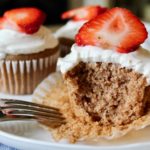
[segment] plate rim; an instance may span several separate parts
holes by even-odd
[[[7,131],[0,130],[0,136],[3,137],[19,142],[20,140],[20,142],[31,143],[37,145],[41,145],[51,147],[63,148],[72,149],[72,148],[77,149],[89,149],[96,150],[100,149],[109,150],[117,149],[121,149],[125,148],[123,149],[134,148],[144,146],[150,146],[150,142],[149,141],[143,142],[131,143],[127,144],[113,145],[105,146],[104,144],[103,146],[97,145],[99,146],[89,145],[73,144],[67,143],[51,142],[45,141],[34,139],[29,139],[29,138],[17,135],[6,132]],[[53,73],[48,76],[41,82],[39,86],[48,78],[49,78],[58,72],[54,72],[56,73]],[[32,98],[31,99],[32,101]]]
[[[112,150],[118,148],[116,149],[129,148],[134,148],[142,146],[150,146],[150,142],[139,143],[131,144],[122,145],[114,146],[115,145],[111,146],[112,145],[108,146],[98,146],[82,145],[71,144],[69,143],[70,144],[56,143],[58,142],[52,143],[50,142],[37,140],[33,139],[29,139],[25,137],[20,136],[5,132],[5,131],[0,130],[0,136],[14,140],[18,142],[21,141],[19,142],[31,143],[36,145],[40,145],[51,146],[59,148],[68,148],[85,149],[100,150],[100,149],[104,150],[108,150],[108,149]]]

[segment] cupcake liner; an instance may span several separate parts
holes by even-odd
[[[138,119],[129,124],[120,126],[105,126],[99,127],[97,130],[97,123],[93,124],[90,132],[87,132],[87,134],[85,134],[79,139],[80,141],[89,140],[94,140],[98,142],[103,140],[101,139],[104,139],[111,140],[119,138],[127,134],[129,134],[127,137],[124,137],[125,141],[128,141],[130,136],[133,136],[133,134],[134,132],[136,137],[137,130],[140,130],[145,128],[148,126],[150,126],[150,107],[147,111],[147,113]],[[56,94],[61,95],[61,92],[59,88],[58,84],[61,83],[63,84],[63,80],[61,74],[58,72],[57,72],[50,75],[42,82],[38,86],[35,90],[33,94],[32,101],[41,104],[46,104],[50,106],[53,106],[51,102],[57,101],[57,97],[56,99],[49,98],[52,94]],[[62,138],[67,138],[70,140],[71,135],[75,131],[71,131],[71,133],[69,134],[69,137],[65,137],[65,132],[69,132],[70,132],[70,126],[67,126],[67,131],[65,129],[63,125],[62,130],[64,133]],[[146,130],[147,129],[143,130],[140,133],[144,135],[144,133],[148,131],[148,129]],[[51,128],[46,127],[47,129],[51,131]],[[84,127],[80,127],[83,129],[84,131]],[[84,123],[83,125],[86,127],[86,126]],[[66,92],[66,96],[68,96]],[[62,98],[65,96],[63,95],[62,94],[63,97]],[[120,139],[123,140],[123,139],[124,138]],[[52,90],[55,89],[57,90]],[[90,124],[91,126],[91,121]],[[130,134],[128,133],[131,133],[131,135]]]
[[[63,57],[69,53],[70,53],[71,49],[71,46],[67,45],[61,43],[60,45],[61,53],[61,57]]]
[[[58,51],[52,55],[42,58],[33,59],[29,60],[0,60],[0,84],[1,82],[0,91],[2,92],[12,94],[31,94],[36,87],[47,75],[55,70],[57,59],[59,56],[59,51]]]
[[[42,99],[46,98],[45,97],[53,87],[55,87],[59,81],[63,80],[61,74],[59,72],[55,72],[51,74],[40,83],[34,91],[33,94],[32,101],[38,103],[42,103]]]
[[[66,54],[70,53],[72,45],[74,44],[74,40],[66,38],[59,38],[60,47],[61,53],[60,55],[62,56],[60,57],[64,57]]]

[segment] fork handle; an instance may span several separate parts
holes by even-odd
[[[33,120],[33,118],[27,117],[18,117],[20,116],[16,117],[10,117],[6,115],[1,111],[0,112],[0,122],[9,121],[13,121],[26,120]]]
[[[9,118],[5,117],[7,118],[0,118],[0,122],[11,121],[18,121],[29,120],[30,121],[34,119],[25,119],[21,118],[23,119],[15,118]]]
[[[0,122],[11,121],[15,121],[28,120],[36,120],[32,118],[15,118],[9,117],[5,116],[7,117],[2,117],[0,118]]]

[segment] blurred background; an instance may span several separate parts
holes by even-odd
[[[131,10],[138,16],[143,20],[146,21],[150,22],[150,0],[0,0],[0,15],[2,15],[4,11],[13,8],[18,7],[33,6],[37,7],[41,9],[47,13],[47,17],[46,24],[49,25],[60,24],[64,22],[60,19],[60,17],[61,13],[69,9],[70,9],[85,5],[89,5],[98,4],[104,6],[111,7],[109,8],[116,6],[125,7]]]

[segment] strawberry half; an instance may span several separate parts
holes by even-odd
[[[98,16],[94,19],[84,24],[79,31],[79,32],[76,36],[76,43],[83,46],[86,45],[91,45],[109,49],[113,49],[119,51],[117,52],[126,53],[131,52],[135,50],[140,44],[144,42],[148,35],[148,34],[144,25],[132,12],[124,8],[120,8],[116,7],[117,8],[113,8]]]
[[[0,29],[10,29],[20,31],[20,30],[15,24],[8,22],[8,20],[6,18],[2,17],[0,19]]]
[[[94,18],[99,14],[105,13],[104,12],[108,9],[103,7],[102,7],[98,5],[93,5],[95,6],[87,6],[79,8],[74,9],[63,13],[61,17],[63,19],[70,19],[70,18],[74,20],[75,21],[86,20],[90,20]]]
[[[6,19],[2,17],[0,19],[0,29],[1,29],[5,28],[6,20],[5,22]]]
[[[28,7],[30,8],[19,8],[10,10],[5,12],[4,15],[4,16],[10,24],[14,24],[12,25],[19,28],[17,29],[28,34],[31,34],[37,32],[43,22],[44,22],[45,18],[46,15],[40,10],[36,8],[32,8]]]

